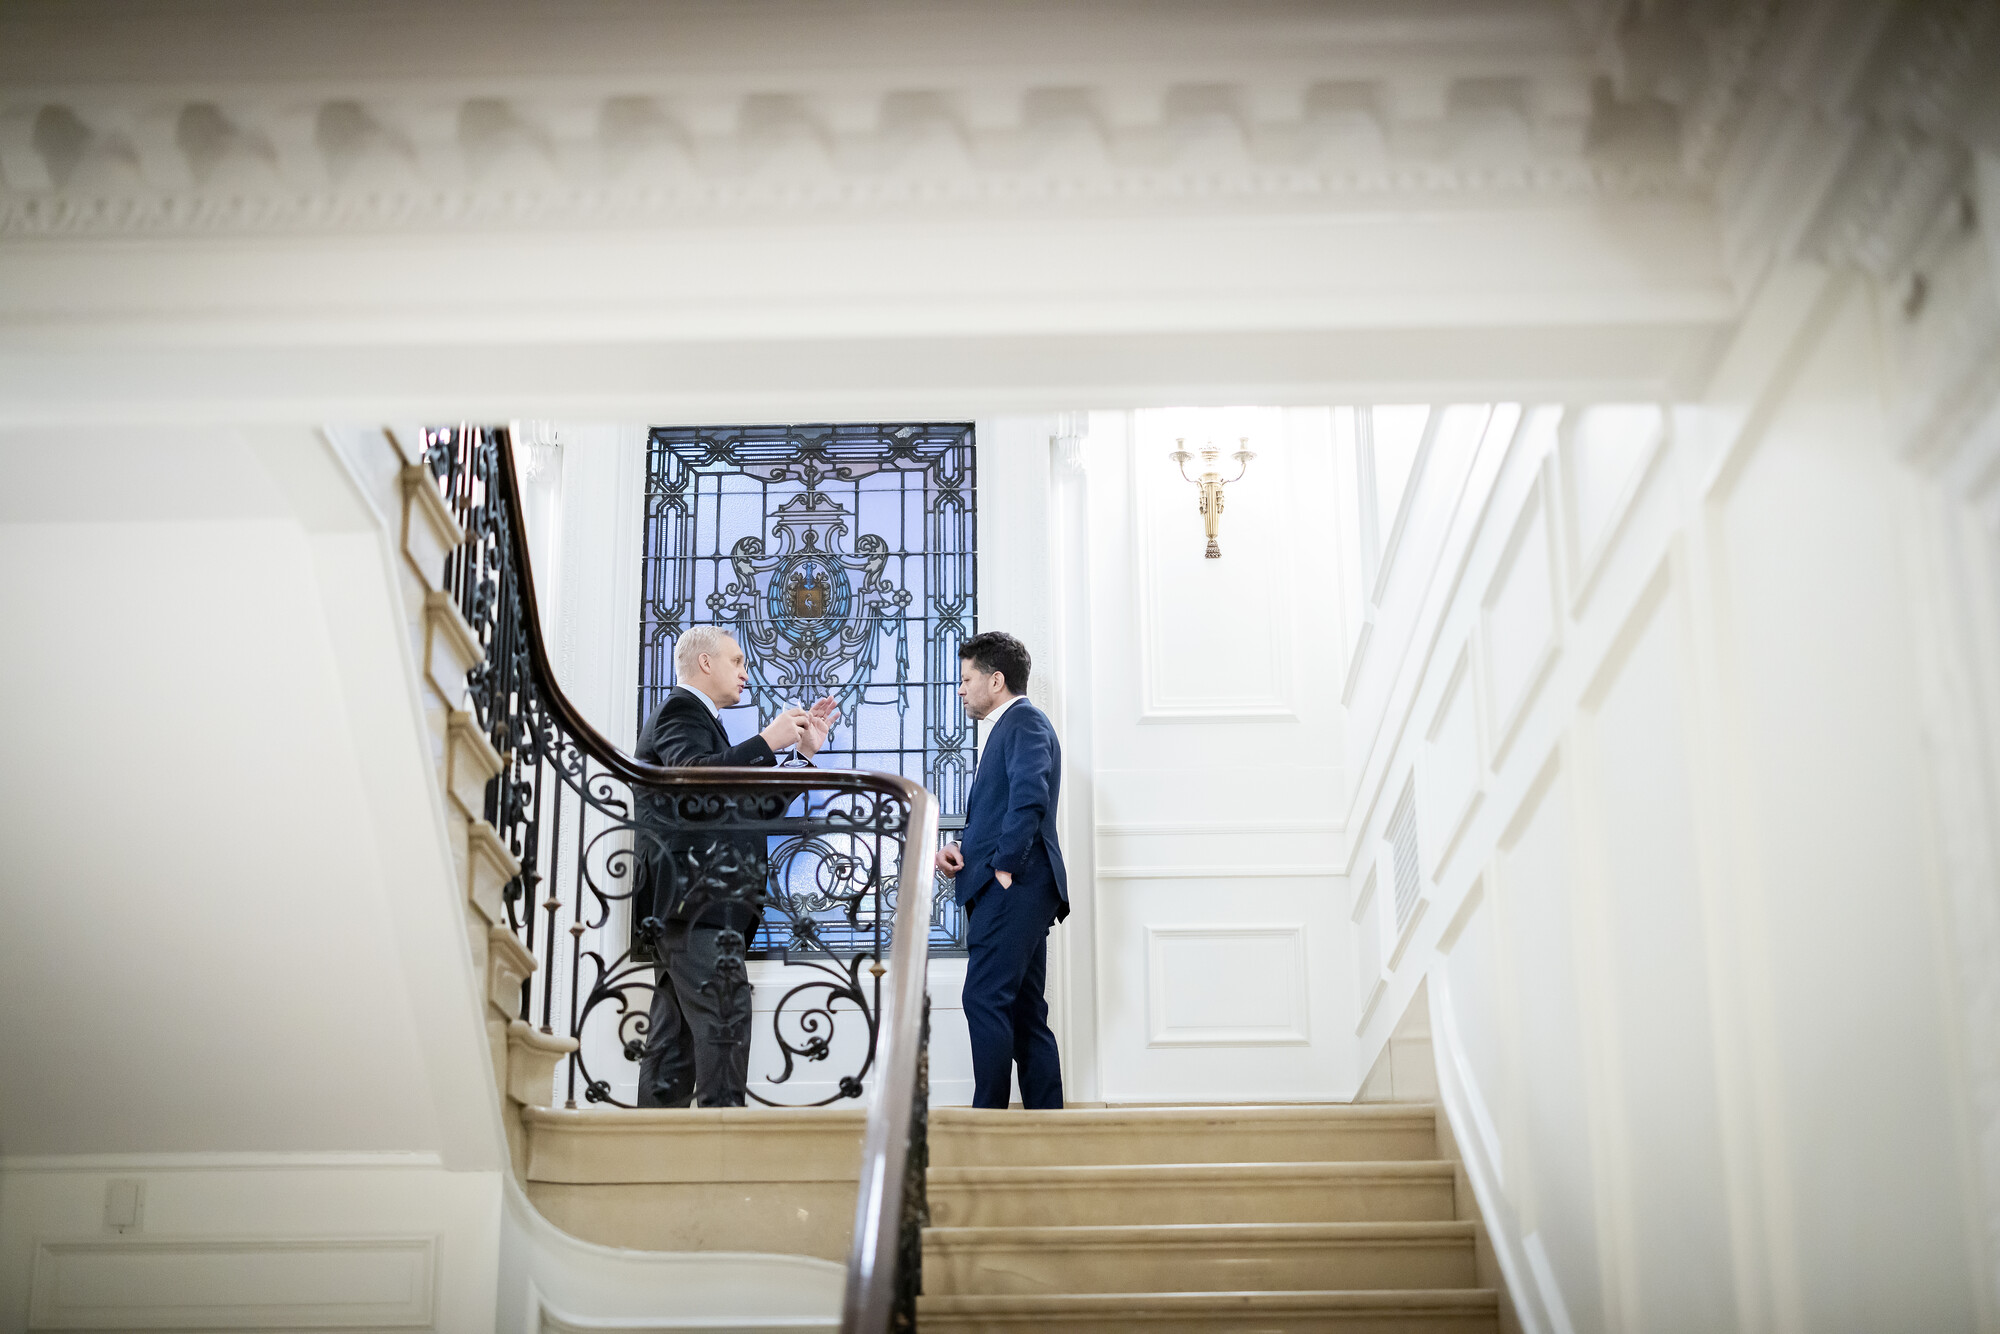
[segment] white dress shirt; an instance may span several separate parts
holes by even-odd
[[[992,711],[984,721],[986,725],[985,736],[979,743],[979,755],[982,756],[987,743],[1003,714],[1017,702],[1026,697],[1015,694]]]
[[[991,712],[984,721],[987,723],[987,733],[989,737],[1001,717],[1008,709],[1021,700],[1025,696],[1015,695],[1010,697]]]
[[[703,703],[714,718],[719,721],[720,711],[720,706],[703,691],[697,688],[683,685],[678,688],[685,690]]]

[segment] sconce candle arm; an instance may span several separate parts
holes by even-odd
[[[1248,464],[1256,457],[1255,453],[1247,448],[1247,437],[1239,441],[1240,448],[1231,455],[1239,463],[1239,471],[1236,478],[1229,479],[1230,484],[1241,480],[1247,473]]]
[[[1184,480],[1199,489],[1199,511],[1203,518],[1207,536],[1206,558],[1219,558],[1221,554],[1218,539],[1219,522],[1223,510],[1225,489],[1229,485],[1242,480],[1247,474],[1248,465],[1256,456],[1248,447],[1248,437],[1239,437],[1239,449],[1231,455],[1240,465],[1237,477],[1225,480],[1216,466],[1220,451],[1211,440],[1202,447],[1201,456],[1205,471],[1198,477],[1189,477],[1185,467],[1192,455],[1186,450],[1184,437],[1176,439],[1176,448],[1169,452],[1169,458],[1175,462]]]

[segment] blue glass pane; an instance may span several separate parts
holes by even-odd
[[[975,741],[956,694],[958,642],[976,632],[975,478],[972,427],[964,422],[907,424],[654,429],[650,440],[642,606],[639,717],[642,728],[673,685],[672,642],[686,627],[702,624],[724,625],[744,646],[751,680],[744,704],[723,714],[732,739],[747,739],[776,709],[833,695],[843,718],[816,764],[892,772],[922,783],[938,797],[946,829],[960,829]],[[934,922],[933,951],[963,949],[955,906],[941,900]],[[836,906],[821,914],[830,944],[843,934],[873,936],[873,918],[854,924]],[[794,868],[775,889],[816,903],[826,890],[790,880],[819,873]],[[758,952],[783,949],[766,931],[752,945]]]

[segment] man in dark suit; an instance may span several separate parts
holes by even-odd
[[[946,846],[935,856],[938,871],[955,876],[955,896],[968,922],[968,963],[963,999],[973,1056],[975,1108],[1007,1108],[1011,1070],[1016,1067],[1025,1108],[1063,1107],[1060,1059],[1044,995],[1047,935],[1052,925],[1069,915],[1067,879],[1055,828],[1061,769],[1061,748],[1048,717],[1025,697],[1031,662],[1025,646],[1011,635],[988,631],[962,643],[960,696],[973,720],[992,720],[969,793],[962,842]]]
[[[762,916],[754,896],[762,894],[769,860],[762,836],[717,840],[648,819],[660,798],[642,791],[638,802],[639,848],[649,904],[635,892],[634,911],[661,923],[655,947],[655,988],[641,1063],[637,1101],[639,1106],[742,1106],[746,1097],[751,989],[747,981],[718,976],[727,931],[748,942]],[[718,715],[738,702],[748,681],[744,654],[732,635],[714,626],[697,626],[684,632],[674,646],[677,684],[646,726],[636,750],[637,759],[661,766],[774,766],[780,750],[791,749],[807,759],[823,745],[838,715],[833,700],[823,698],[810,710],[787,708],[756,736],[732,746]],[[718,877],[730,881],[726,898],[714,894]]]

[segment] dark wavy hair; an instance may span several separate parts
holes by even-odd
[[[1031,658],[1026,646],[1017,638],[1004,632],[991,631],[978,634],[962,642],[959,649],[959,658],[972,662],[980,673],[1001,672],[1008,691],[1016,695],[1025,695],[1031,669]]]

